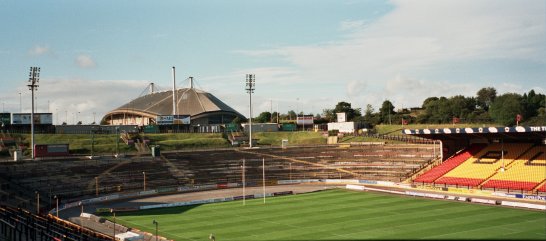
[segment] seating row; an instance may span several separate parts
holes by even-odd
[[[546,180],[546,149],[545,145],[535,145],[532,143],[493,143],[486,146],[478,152],[471,147],[418,177],[413,181],[418,182],[451,185],[467,186],[481,188],[505,189],[533,191],[544,191],[546,188],[544,183]],[[469,151],[473,149],[474,155]]]

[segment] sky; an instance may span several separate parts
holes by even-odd
[[[142,95],[152,81],[164,91],[172,88],[171,68],[175,65],[178,87],[189,87],[187,77],[193,76],[196,87],[213,94],[244,115],[249,117],[249,97],[245,90],[245,75],[251,73],[256,75],[256,89],[252,97],[254,117],[264,111],[319,113],[341,101],[350,102],[353,108],[364,108],[370,103],[377,111],[383,101],[390,100],[396,108],[418,107],[429,96],[474,96],[482,87],[495,87],[499,94],[513,92],[522,94],[533,89],[539,93],[546,93],[546,1],[540,0],[395,0],[391,1],[369,0],[203,0],[199,1],[179,0],[146,1],[140,0],[98,0],[92,1],[70,0],[0,0],[0,98],[3,112],[30,112],[32,98],[27,86],[30,66],[42,67],[36,98],[37,112],[53,112],[55,125],[65,121],[70,125],[79,120],[86,124],[100,120],[104,114]]]

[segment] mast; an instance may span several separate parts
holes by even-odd
[[[176,115],[177,110],[176,109],[176,79],[175,68],[173,65],[172,70],[173,86],[173,105],[172,114],[173,116]]]

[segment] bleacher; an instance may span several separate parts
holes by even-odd
[[[9,193],[11,198],[6,202],[15,207],[25,208],[34,210],[36,199],[35,191],[40,192],[40,207],[45,208],[52,208],[53,198],[56,194],[64,202],[72,200],[96,196],[96,181],[98,181],[98,190],[100,195],[111,193],[143,190],[144,171],[147,179],[146,186],[150,189],[166,186],[178,186],[178,180],[173,177],[162,159],[156,159],[152,161],[151,157],[121,159],[102,159],[96,160],[80,159],[51,160],[12,162],[0,163],[0,176],[5,180],[6,184],[2,186],[2,190]]]
[[[492,143],[479,150],[476,144],[472,146],[449,159],[440,165],[432,169],[415,179],[414,182],[461,186],[486,189],[499,189],[546,192],[546,149],[544,145],[535,145],[531,143]]]
[[[470,158],[478,153],[485,145],[475,144],[448,159],[442,163],[442,165],[436,167],[425,173],[414,180],[416,182],[432,183],[445,174],[461,164]]]
[[[543,146],[535,146],[520,157],[512,162],[503,170],[496,173],[486,182],[481,187],[494,188],[515,189],[532,190],[540,184],[546,179],[546,153]]]
[[[233,150],[184,152],[164,154],[167,159],[180,170],[184,170],[185,177],[192,184],[241,182],[241,172],[242,160],[245,159],[247,181],[260,182],[262,178],[262,158],[265,158],[266,170],[266,178],[271,181],[276,180],[301,179],[356,179],[360,178],[374,180],[399,181],[406,178],[409,174],[425,165],[433,159],[432,145],[371,145],[347,148],[340,148],[336,146],[325,146],[321,148],[311,147],[303,147],[283,149],[279,148],[268,148],[248,150],[244,152],[240,152]]]
[[[4,238],[11,241],[19,240],[38,241],[49,241],[53,240],[64,241],[91,241],[112,240],[111,237],[98,233],[86,228],[82,228],[74,224],[57,218],[51,215],[45,216],[41,216],[35,215],[23,209],[17,208],[13,208],[6,206],[0,206],[0,239]]]

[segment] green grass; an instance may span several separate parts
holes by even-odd
[[[323,144],[327,144],[327,139],[320,134],[322,133],[316,132],[307,132],[296,131],[292,132],[263,132],[253,133],[253,139],[258,139],[258,143],[262,145],[273,145],[280,146],[283,139],[288,140],[289,145],[302,145]]]
[[[116,222],[155,234],[155,228],[151,221],[155,219],[159,224],[159,235],[179,241],[190,240],[208,240],[209,233],[214,233],[218,241],[229,240],[355,240],[398,239],[402,240],[413,239],[525,239],[545,240],[546,234],[546,215],[542,212],[472,204],[452,201],[443,201],[366,192],[358,192],[340,189],[319,192],[270,198],[263,204],[261,199],[247,200],[245,207],[240,201],[181,207],[148,210],[137,212],[117,213]]]

